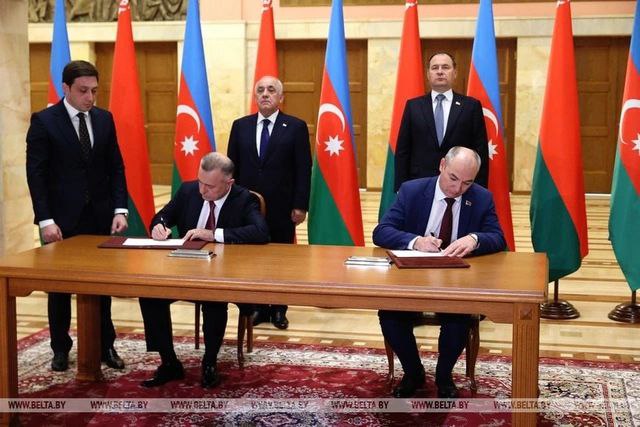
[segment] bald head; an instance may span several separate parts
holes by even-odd
[[[480,168],[481,161],[479,155],[473,150],[463,147],[457,146],[450,149],[446,155],[441,161],[440,166],[440,174],[439,185],[444,194],[448,197],[456,198],[464,193],[472,184]]]

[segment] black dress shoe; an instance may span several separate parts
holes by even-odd
[[[202,369],[201,382],[201,386],[204,388],[213,388],[217,386],[221,383],[221,378],[219,374],[215,365],[203,365]]]
[[[411,397],[415,394],[417,390],[423,386],[425,382],[425,375],[424,371],[417,375],[409,375],[405,374],[402,379],[398,386],[393,390],[393,396],[397,398],[407,398]]]
[[[148,388],[160,386],[165,384],[170,381],[182,379],[184,378],[184,371],[183,366],[179,361],[171,364],[161,364],[156,371],[154,375],[151,379],[143,381],[141,385]]]
[[[101,361],[111,368],[120,370],[124,369],[125,365],[123,361],[119,356],[116,351],[112,346],[106,352],[102,354]]]
[[[458,392],[457,388],[454,383],[451,383],[443,385],[438,384],[437,387],[437,394],[438,398],[443,398],[454,399],[458,397]]]
[[[274,312],[271,319],[273,324],[276,328],[281,329],[283,330],[288,328],[289,322],[287,318],[285,313],[281,311],[278,311]]]
[[[62,372],[68,370],[68,353],[62,352],[55,352],[51,364],[51,368],[53,371]]]
[[[257,326],[261,323],[269,322],[270,318],[269,314],[261,310],[257,310],[253,312],[252,317],[253,326]]]

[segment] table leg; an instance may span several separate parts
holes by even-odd
[[[16,298],[9,296],[8,282],[6,278],[0,278],[0,398],[7,398],[18,397],[17,352],[16,323]],[[0,425],[4,426],[18,423],[17,414],[4,413],[0,413]]]
[[[512,364],[512,398],[534,399],[538,397],[539,342],[540,323],[539,310],[539,304],[514,304]],[[537,413],[533,412],[512,413],[512,426],[536,426],[537,420]]]
[[[96,381],[102,378],[101,366],[100,319],[100,297],[91,295],[83,295],[77,294],[77,324],[78,366],[77,379],[84,381]]]

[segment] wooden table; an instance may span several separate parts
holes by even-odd
[[[28,296],[34,290],[77,293],[78,338],[78,379],[95,380],[101,378],[99,335],[99,295],[126,297],[158,297],[189,300],[208,300],[346,308],[481,313],[496,322],[513,324],[512,398],[536,398],[537,392],[539,347],[539,304],[545,300],[548,270],[546,258],[543,254],[521,253],[502,253],[468,259],[471,269],[398,269],[394,266],[386,267],[344,266],[344,260],[351,255],[384,255],[382,249],[334,246],[278,245],[208,245],[218,255],[210,260],[168,258],[166,250],[102,249],[96,248],[106,237],[80,236],[0,259],[0,398],[17,397],[16,296]],[[535,425],[536,413],[517,413],[513,415],[514,425]],[[2,414],[1,422],[9,423],[9,414]]]

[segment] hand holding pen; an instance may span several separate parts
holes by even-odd
[[[167,226],[162,215],[159,219],[159,223],[156,224],[152,230],[152,235],[151,237],[155,240],[165,240],[169,237],[171,233],[171,229],[167,227]]]
[[[442,240],[437,237],[434,232],[430,232],[430,236],[434,238],[434,239],[432,242],[432,244],[436,247],[437,251],[441,252],[442,250],[441,246],[442,244]]]

